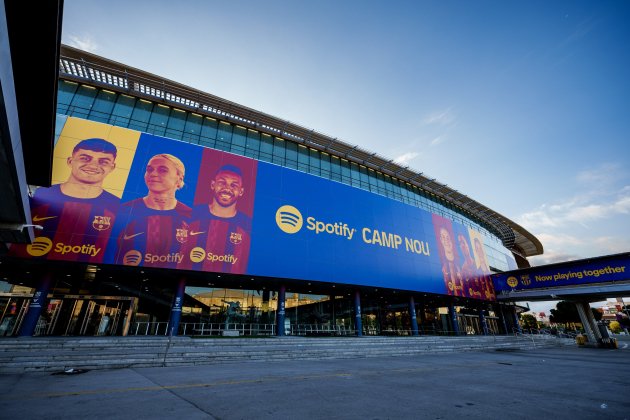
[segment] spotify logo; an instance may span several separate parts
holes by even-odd
[[[507,278],[507,284],[511,287],[513,288],[517,286],[518,284],[518,279],[515,277],[513,276],[511,276]]]
[[[52,242],[50,238],[44,237],[36,237],[33,242],[26,247],[27,252],[32,256],[39,257],[47,254],[52,248]]]
[[[279,208],[276,213],[276,222],[279,228],[284,232],[289,234],[293,234],[298,232],[302,227],[303,223],[303,219],[301,214],[299,210],[292,206],[288,205],[284,205]]]
[[[129,266],[138,266],[140,263],[142,259],[142,253],[136,250],[130,250],[124,255],[123,260],[123,264]]]
[[[204,260],[206,256],[206,252],[205,252],[204,248],[198,247],[194,247],[190,252],[190,260],[194,263],[198,263]]]

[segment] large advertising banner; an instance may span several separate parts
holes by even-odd
[[[514,291],[528,290],[542,288],[583,285],[597,283],[624,281],[630,281],[630,258],[625,255],[617,258],[608,258],[604,261],[594,262],[583,264],[566,265],[559,267],[548,267],[532,268],[513,273],[496,274],[491,277],[497,294],[505,294]]]
[[[483,245],[483,237],[480,233],[427,211],[359,189],[290,169],[203,147],[108,125],[69,117],[56,143],[52,188],[38,188],[32,198],[33,223],[42,225],[33,244],[11,246],[10,255],[21,257],[228,273],[406,289],[488,300],[495,299]]]

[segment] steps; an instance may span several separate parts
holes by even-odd
[[[0,339],[0,373],[16,373],[38,371],[60,371],[68,368],[81,369],[109,369],[114,368],[201,365],[219,363],[294,360],[311,360],[416,355],[414,354],[465,351],[512,351],[563,345],[575,345],[575,341],[548,336],[521,337],[509,336],[470,336],[448,337],[429,336],[411,337],[369,337],[305,338],[301,337],[265,338],[215,338],[195,339],[188,337],[125,337],[28,337]]]

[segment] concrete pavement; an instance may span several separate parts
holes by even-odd
[[[0,375],[0,417],[7,418],[77,419],[82,418],[150,419],[173,418],[202,419],[460,419],[630,419],[630,349],[565,348],[507,351],[487,351],[353,359],[244,363],[158,368],[133,368],[109,370],[92,370],[82,374],[60,375],[43,372]]]

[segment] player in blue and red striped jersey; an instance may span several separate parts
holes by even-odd
[[[188,224],[191,214],[191,208],[176,199],[175,192],[184,186],[185,166],[179,158],[169,154],[159,154],[152,157],[147,164],[144,179],[149,192],[146,196],[123,204],[121,208],[120,221],[126,223],[118,238],[115,263],[127,265],[142,265],[147,267],[174,268],[187,251],[186,244],[188,240]]]
[[[210,186],[212,193],[211,203],[195,206],[193,210],[189,236],[191,240],[189,247],[194,252],[200,248],[204,251],[203,261],[192,262],[187,254],[178,267],[183,268],[214,272],[221,272],[242,274],[246,271],[251,240],[251,218],[237,209],[237,203],[239,199],[245,192],[240,168],[233,165],[225,165],[217,170]]]
[[[115,168],[117,149],[112,143],[100,138],[91,138],[79,142],[74,148],[71,155],[66,162],[72,172],[64,183],[54,185],[49,188],[38,188],[31,200],[32,218],[33,224],[40,225],[44,229],[36,231],[37,237],[35,242],[41,244],[47,241],[48,249],[41,252],[33,251],[33,246],[12,246],[10,254],[23,257],[44,256],[50,259],[98,263],[103,261],[103,257],[119,205],[119,198],[103,189],[103,181]]]

